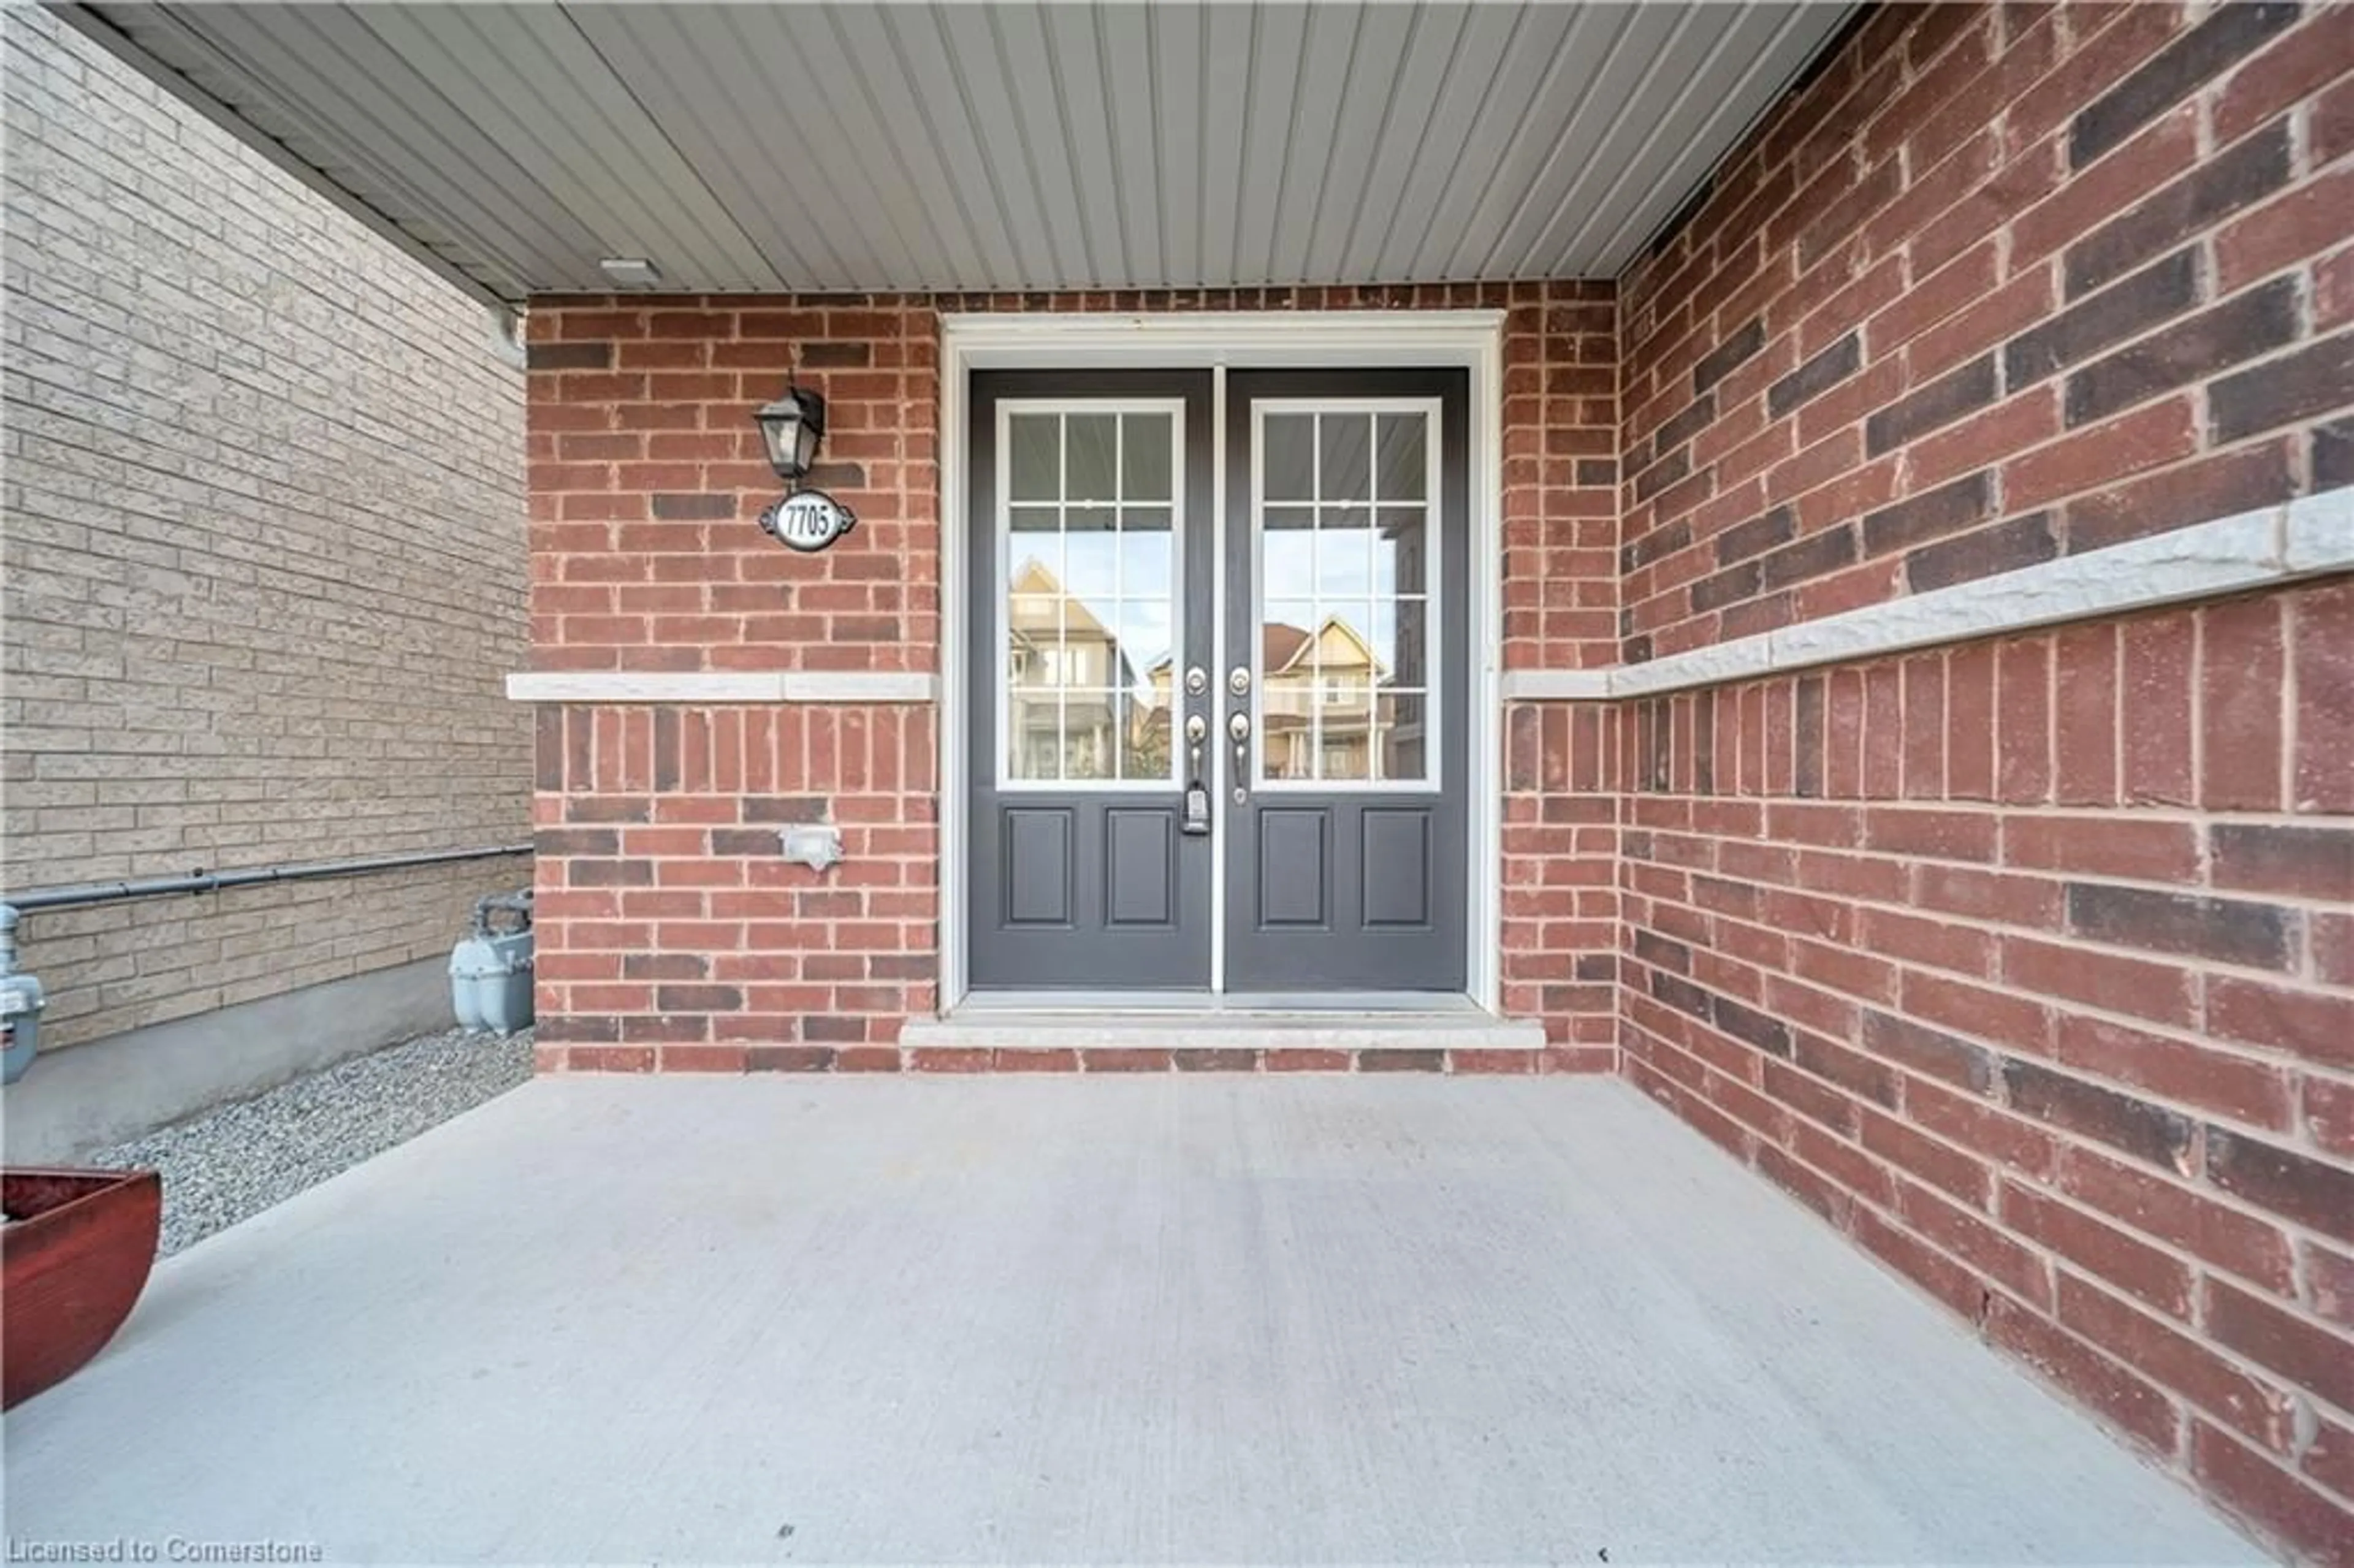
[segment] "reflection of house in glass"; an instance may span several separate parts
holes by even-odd
[[[1266,777],[1288,779],[1416,779],[1424,777],[1422,694],[1394,692],[1391,673],[1377,656],[1371,640],[1343,617],[1326,616],[1313,633],[1296,625],[1273,621],[1261,627],[1261,746]]]
[[[1140,684],[1133,663],[1113,630],[1041,562],[1027,557],[1013,569],[1009,603],[1009,754],[1013,777],[1037,779],[1167,779],[1169,775],[1168,691],[1159,665],[1150,686]]]

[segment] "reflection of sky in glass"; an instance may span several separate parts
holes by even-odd
[[[1262,536],[1262,559],[1269,598],[1317,592],[1331,598],[1361,599],[1399,592],[1420,593],[1424,586],[1419,580],[1399,581],[1399,558],[1405,548],[1403,541],[1362,527],[1328,527],[1320,530],[1269,528]]]
[[[1089,599],[1117,598],[1172,599],[1175,555],[1170,533],[1126,531],[1119,533],[1074,533],[1066,537],[1066,567],[1059,576],[1072,593]]]
[[[1150,669],[1172,652],[1172,615],[1167,602],[1124,600],[1115,605],[1092,603],[1087,607],[1112,631],[1128,663],[1130,681],[1139,685],[1146,684]]]

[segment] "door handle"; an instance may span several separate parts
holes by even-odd
[[[1198,713],[1185,718],[1184,732],[1188,746],[1187,784],[1184,795],[1181,831],[1188,836],[1205,836],[1210,831],[1210,813],[1206,789],[1202,780],[1204,744],[1208,732],[1208,722]]]
[[[1233,799],[1237,805],[1244,803],[1247,795],[1246,781],[1247,778],[1248,742],[1251,731],[1251,719],[1246,712],[1236,711],[1230,715],[1227,727],[1234,749],[1234,781]]]

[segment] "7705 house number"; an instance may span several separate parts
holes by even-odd
[[[763,510],[758,522],[763,530],[790,548],[802,553],[822,552],[855,526],[855,514],[822,490],[805,489],[788,494]]]

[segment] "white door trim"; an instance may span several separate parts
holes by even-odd
[[[1468,994],[1490,1012],[1500,1002],[1502,786],[1501,615],[1503,310],[1155,313],[942,313],[938,424],[941,666],[936,745],[938,762],[939,1008],[956,1007],[967,994],[964,958],[968,890],[964,873],[970,778],[966,715],[971,573],[967,539],[966,429],[970,375],[975,369],[1330,367],[1449,366],[1470,373],[1470,577],[1469,827],[1475,870],[1467,888]],[[1213,421],[1222,421],[1225,381],[1214,377]]]

